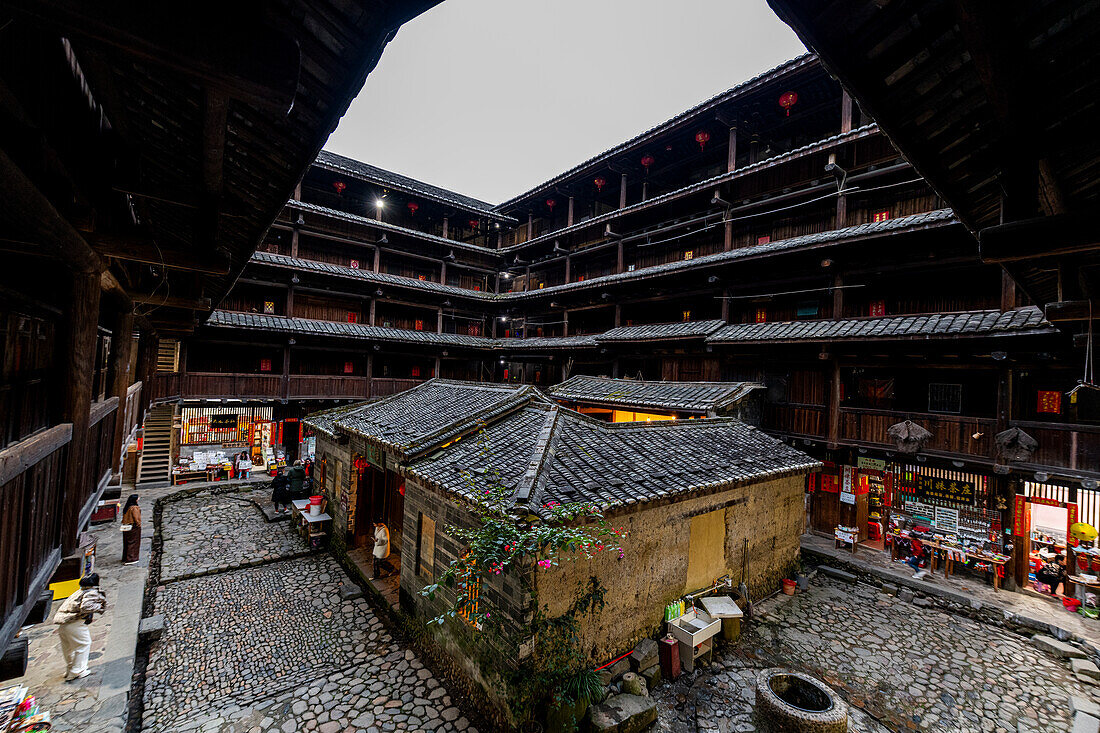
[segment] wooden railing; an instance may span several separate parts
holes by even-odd
[[[1039,443],[1039,447],[1028,463],[1046,466],[1054,466],[1093,472],[1100,470],[1100,426],[1072,424],[1059,424],[1031,421],[1011,421],[1010,425],[1022,429]]]
[[[67,423],[52,427],[0,451],[0,506],[20,511],[5,511],[5,524],[0,535],[0,557],[4,558],[5,571],[0,574],[0,648],[6,648],[60,560],[60,543],[63,485],[73,425]]]
[[[174,401],[180,398],[181,394],[181,374],[174,372],[157,372],[153,378],[151,387],[150,402],[154,404],[159,402]]]
[[[339,375],[323,375],[319,376],[299,375],[290,375],[288,397],[293,398],[313,399],[366,398],[370,396],[370,386],[371,380],[366,377],[354,377]]]
[[[774,404],[769,403],[764,406],[763,427],[768,430],[799,436],[814,437],[826,437],[828,428],[827,407],[818,405]]]
[[[893,445],[886,431],[891,425],[909,419],[930,431],[932,435],[924,450],[930,452],[964,454],[992,458],[994,445],[993,438],[996,426],[996,419],[922,413],[848,408],[840,408],[839,439],[846,442],[872,444]]]
[[[277,398],[283,396],[281,375],[263,375],[243,373],[187,373],[184,379],[180,397]]]
[[[376,378],[371,378],[371,396],[376,397],[389,395],[404,391],[420,384],[426,380],[418,379]]]

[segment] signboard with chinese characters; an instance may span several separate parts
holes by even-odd
[[[880,471],[886,471],[886,464],[885,460],[871,458],[861,456],[857,458],[857,467],[861,469]]]
[[[958,510],[945,507],[935,507],[935,521],[936,529],[947,534],[953,534],[957,532],[959,516]]]
[[[911,501],[906,503],[905,508],[913,517],[915,521],[930,525],[933,523],[934,509],[932,505]]]
[[[846,465],[842,467],[841,480],[840,502],[850,504],[855,504],[854,479],[855,468]]]
[[[959,504],[973,505],[975,497],[975,487],[973,482],[953,479],[919,475],[916,487],[916,497],[923,501],[938,501]]]
[[[367,444],[364,449],[363,457],[367,462],[376,467],[383,469],[385,468],[385,457],[381,448],[375,445]]]

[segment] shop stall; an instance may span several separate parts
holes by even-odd
[[[261,473],[272,475],[281,467],[286,466],[286,455],[280,443],[282,430],[281,423],[273,421],[273,408],[269,406],[221,406],[217,407],[182,407],[178,453],[173,464],[172,477],[173,485],[194,481],[215,481],[237,478],[236,459],[242,452],[248,454],[253,466],[252,473],[254,477]]]

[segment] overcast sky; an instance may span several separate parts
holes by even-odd
[[[325,149],[498,204],[734,85],[806,51],[794,34],[761,0],[448,0],[400,28]]]

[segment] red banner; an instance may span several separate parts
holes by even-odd
[[[1024,495],[1018,494],[1014,496],[1014,512],[1013,535],[1021,537],[1026,536],[1026,523],[1027,499]]]

